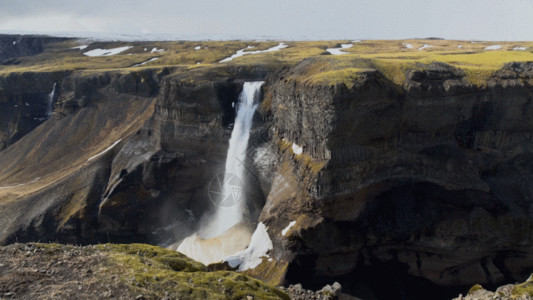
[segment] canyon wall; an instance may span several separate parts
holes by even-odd
[[[444,64],[435,63],[418,70],[408,70],[403,86],[396,86],[378,71],[364,71],[350,89],[343,84],[330,86],[310,85],[297,79],[315,63],[310,58],[294,68],[269,77],[267,84],[271,94],[272,136],[271,146],[277,149],[278,165],[266,203],[260,218],[268,227],[274,242],[274,256],[290,262],[287,276],[288,280],[313,282],[325,278],[351,276],[373,267],[389,271],[398,280],[407,274],[439,286],[469,285],[479,282],[490,284],[521,279],[528,276],[533,266],[532,237],[533,222],[531,206],[533,170],[533,63],[509,64],[492,76],[485,87],[471,86],[463,72]]]
[[[54,241],[80,243],[140,241],[168,245],[189,235],[214,208],[208,196],[209,181],[223,169],[234,116],[234,104],[244,82],[266,78],[263,100],[255,116],[247,156],[247,218],[265,224],[275,247],[271,254],[276,263],[289,265],[283,278],[288,282],[322,285],[336,278],[348,289],[359,280],[369,280],[376,295],[381,298],[379,279],[397,281],[403,290],[422,284],[430,286],[463,286],[475,283],[494,284],[525,279],[533,269],[533,202],[533,63],[512,63],[504,66],[482,86],[471,85],[464,72],[442,63],[434,63],[407,70],[401,87],[377,70],[362,70],[350,85],[311,82],[301,79],[318,62],[311,57],[292,67],[274,69],[267,66],[223,66],[206,70],[177,67],[134,70],[9,73],[0,76],[0,244],[30,241]],[[52,116],[42,120],[53,84],[57,84]]]

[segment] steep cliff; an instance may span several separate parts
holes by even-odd
[[[236,62],[218,63],[225,57],[247,46],[247,42],[210,42],[209,46],[183,42],[133,44],[126,52],[118,56],[87,58],[69,43],[0,68],[0,244],[31,241],[57,241],[75,243],[116,242],[148,242],[166,246],[180,241],[198,228],[215,207],[209,196],[209,182],[224,169],[237,98],[245,81],[264,80],[262,101],[255,114],[246,159],[246,219],[251,223],[264,222],[274,246],[271,254],[258,268],[246,272],[277,283],[303,283],[304,287],[315,289],[335,280],[341,283],[345,292],[365,298],[430,297],[442,289],[442,298],[458,295],[460,289],[478,282],[487,286],[525,279],[533,269],[533,220],[531,205],[533,174],[533,71],[532,54],[506,50],[497,55],[479,49],[466,53],[408,53],[401,42],[368,41],[348,49],[354,53],[339,58],[325,54],[336,42],[293,42],[285,51],[243,57]],[[125,45],[113,43],[93,43],[86,49],[109,48]],[[273,43],[254,43],[259,49],[269,49]],[[168,50],[153,54],[150,45]],[[393,46],[392,52],[368,51]]]
[[[522,279],[532,270],[533,255],[531,251],[533,222],[531,213],[533,144],[532,63],[513,63],[496,72],[482,88],[466,81],[464,72],[444,64],[434,63],[407,72],[403,86],[396,86],[377,71],[361,71],[350,86],[343,84],[311,84],[300,79],[321,60],[309,59],[294,68],[270,77],[268,81],[272,104],[273,147],[277,147],[278,165],[267,201],[260,218],[267,225],[275,243],[274,252],[277,259],[290,261],[287,277],[288,281],[321,282],[321,278],[345,276],[344,288],[353,278],[370,279],[375,295],[382,298],[409,292],[421,283],[439,286],[469,285],[479,282],[491,284]],[[397,287],[387,290],[379,288],[380,282],[388,279],[400,282]]]

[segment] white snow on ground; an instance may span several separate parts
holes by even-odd
[[[263,257],[268,257],[268,251],[272,250],[273,247],[272,242],[269,236],[266,228],[264,224],[260,222],[252,236],[249,246],[246,249],[235,254],[227,257],[224,260],[233,268],[239,267],[238,270],[242,271],[255,268],[261,263]]]
[[[302,154],[303,150],[304,149],[300,146],[294,143],[293,143],[292,147],[292,151],[297,155],[298,155]]]
[[[433,46],[426,44],[425,44],[419,48],[417,49],[420,51],[424,49],[433,47]]]
[[[513,50],[516,51],[525,51],[529,48],[528,47],[524,47],[516,46],[518,47],[514,47]]]
[[[158,53],[165,52],[165,49],[159,49],[156,47],[154,47],[151,51],[151,53]]]
[[[138,64],[133,65],[132,67],[136,67],[144,65],[148,63],[156,60],[160,58],[156,57],[153,57],[155,58],[152,58],[146,61],[142,62]]]
[[[339,48],[330,48],[326,49],[326,51],[333,55],[338,55],[347,54],[347,53],[342,51],[342,49],[345,49],[353,47],[353,44],[341,44],[341,47]]]
[[[13,45],[16,45],[17,42],[15,41],[13,41]]]
[[[409,43],[404,43],[404,46],[409,49],[412,49],[413,47],[413,45]]]
[[[483,49],[485,50],[497,50],[502,49],[502,46],[500,45],[492,45],[491,46],[487,46],[487,47]]]
[[[247,48],[243,49],[239,50],[234,54],[231,56],[220,61],[219,63],[227,62],[239,57],[246,55],[256,54],[270,52],[278,51],[289,46],[284,43],[281,43],[276,46],[265,50],[252,51],[246,52],[247,49],[250,49],[255,47],[253,46],[248,46]]]
[[[81,46],[72,47],[71,49],[83,50],[87,48],[89,45],[79,45]]]
[[[358,43],[363,42],[359,39],[351,41],[353,43]]]
[[[201,46],[197,46],[193,49],[196,50],[200,50],[201,48]]]
[[[291,221],[287,227],[282,230],[282,236],[285,236],[287,232],[288,232],[291,227],[293,227],[296,223],[296,221]]]
[[[458,46],[456,47],[460,49],[464,47],[462,45],[458,45]]]
[[[133,48],[133,46],[123,46],[125,47],[121,47],[109,49],[96,49],[85,52],[82,54],[84,55],[92,57],[107,56],[115,55],[127,50]]]
[[[87,161],[90,161],[104,154],[110,150],[114,147],[120,142],[123,140],[121,139],[118,140],[110,146],[101,152],[89,158]]]

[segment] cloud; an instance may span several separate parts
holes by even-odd
[[[0,24],[1,30],[14,31],[45,32],[79,31],[96,32],[105,32],[109,27],[106,20],[92,17],[81,17],[70,14],[42,14],[44,15],[30,16],[25,16],[14,18],[10,18],[4,19]]]
[[[313,0],[271,0],[267,2],[256,0],[148,0],[100,0],[82,1],[48,0],[34,1],[26,0],[0,1],[0,31],[59,32],[93,32],[120,33],[132,35],[145,33],[158,34],[166,33],[199,37],[213,34],[223,37],[239,36],[251,39],[266,36],[291,39],[340,39],[344,38],[393,39],[434,36],[457,39],[533,40],[533,19],[529,16],[533,8],[533,1],[527,0],[502,1],[498,0],[450,0],[446,1],[406,0],[389,1],[383,0],[337,0],[333,1]]]

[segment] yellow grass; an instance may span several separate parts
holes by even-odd
[[[330,41],[284,41],[289,47],[279,51],[243,56],[221,65],[219,61],[250,45],[255,47],[247,51],[264,50],[277,45],[278,41],[261,42],[243,41],[204,41],[200,42],[188,41],[164,42],[99,42],[91,44],[87,49],[81,50],[71,49],[81,42],[70,41],[49,45],[42,54],[29,57],[15,58],[0,66],[0,74],[12,72],[42,72],[72,70],[96,71],[121,69],[126,70],[149,68],[173,68],[177,70],[206,70],[214,67],[218,68],[233,65],[261,65],[275,69],[285,66],[293,66],[308,58],[318,58],[317,65],[302,74],[299,80],[311,83],[334,84],[343,83],[350,87],[361,73],[370,69],[377,69],[398,85],[404,84],[406,70],[434,62],[443,62],[465,70],[468,79],[473,83],[483,85],[488,77],[505,63],[517,61],[533,61],[533,42],[483,42],[409,39],[411,40],[372,40],[353,43],[353,47],[342,50],[349,54],[338,56],[329,55],[325,49],[352,42],[346,40]],[[87,57],[81,53],[97,48],[111,48],[132,45],[132,48],[117,55],[101,57]],[[490,45],[501,45],[502,50],[484,50]],[[132,66],[156,57],[159,59],[137,67]],[[165,52],[151,53],[152,48],[165,49]],[[526,47],[528,51],[514,51],[514,47]],[[424,44],[432,47],[419,50]],[[407,48],[407,44],[413,45],[411,49]],[[199,51],[194,48],[200,46]]]

